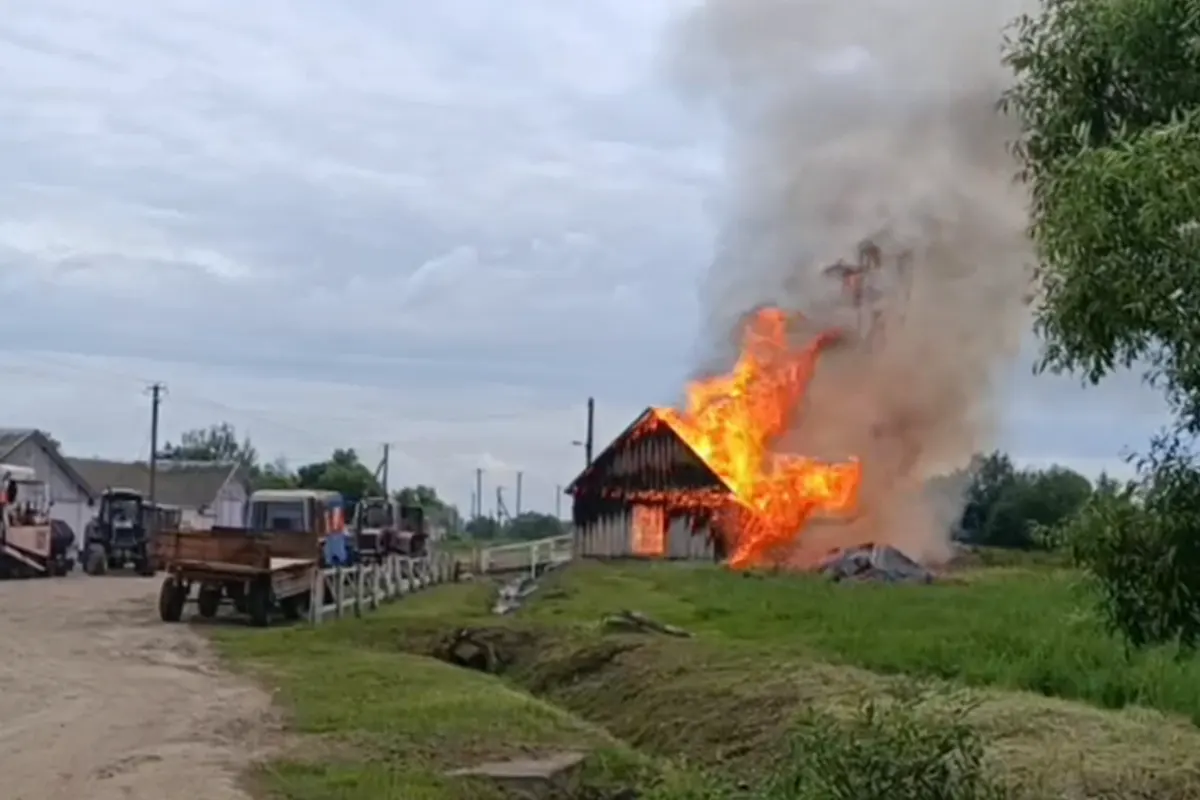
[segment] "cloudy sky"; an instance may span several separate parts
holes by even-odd
[[[648,404],[673,401],[698,355],[698,284],[710,259],[723,183],[717,125],[680,101],[663,74],[663,38],[688,0],[629,0],[403,3],[374,0],[156,0],[11,0],[0,20],[0,426],[49,429],[72,454],[143,458],[148,449],[148,381],[165,381],[164,434],[227,419],[252,437],[264,455],[299,463],[351,444],[373,463],[390,441],[395,482],[426,482],[466,507],[476,466],[486,468],[488,489],[525,472],[525,506],[552,511],[556,484],[568,482],[580,466],[585,398],[597,398],[597,439],[603,444]],[[1129,378],[1083,393],[1069,380],[1031,379],[1032,350],[1007,381],[1003,445],[1027,463],[1065,462],[1091,472],[1118,464],[1122,447],[1141,444],[1161,420],[1158,404]]]

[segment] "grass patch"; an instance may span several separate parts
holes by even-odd
[[[855,717],[868,701],[908,684],[901,674],[926,679],[943,694],[948,684],[972,687],[965,724],[980,737],[987,763],[1011,787],[1033,796],[1200,797],[1200,735],[1189,722],[1135,706],[1155,707],[1194,716],[1200,705],[1200,669],[1163,651],[1126,660],[1121,647],[1103,634],[1068,572],[1023,566],[989,569],[950,586],[841,586],[790,576],[740,576],[709,568],[660,564],[581,564],[547,579],[537,599],[513,618],[497,619],[488,613],[493,588],[483,582],[447,586],[415,595],[363,618],[311,629],[215,632],[223,651],[277,684],[298,728],[329,748],[317,758],[279,765],[263,773],[264,787],[285,798],[482,798],[488,795],[443,780],[443,769],[502,756],[575,748],[593,752],[592,780],[609,786],[636,779],[654,800],[723,800],[744,796],[826,800],[871,797],[809,773],[805,793],[779,794],[802,777],[789,742],[806,729],[805,750],[824,747],[827,779],[835,763],[854,764],[865,758],[849,745],[863,739]],[[499,676],[474,673],[431,660],[452,630],[474,627],[497,649]],[[905,761],[889,749],[902,741],[944,742],[959,721],[933,716],[911,729],[889,716],[879,728],[875,764]],[[604,633],[596,623],[604,612],[632,608],[695,632],[695,639]],[[1041,695],[1085,700],[1096,706],[1128,707],[1119,714]],[[989,797],[991,783],[981,778],[978,795],[958,793],[952,797]],[[728,782],[712,782],[710,770]]]

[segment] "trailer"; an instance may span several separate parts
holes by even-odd
[[[267,626],[274,614],[279,613],[287,619],[300,619],[308,613],[314,577],[320,565],[318,540],[314,537],[278,537],[265,532],[233,528],[215,528],[207,531],[172,531],[160,533],[158,557],[167,574],[160,591],[159,612],[163,622],[179,622],[187,605],[194,602],[201,617],[214,618],[223,604],[229,603],[239,612],[248,616],[253,626]]]
[[[168,573],[160,591],[159,610],[163,622],[179,622],[188,603],[194,602],[201,617],[214,618],[223,604],[228,603],[258,626],[267,626],[275,612],[290,620],[305,617],[312,601],[311,592],[319,568],[329,565],[345,565],[347,538],[340,494],[314,490],[259,490],[250,497],[245,528],[219,527],[203,531],[162,531],[156,543],[156,562]]]

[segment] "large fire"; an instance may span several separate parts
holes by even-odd
[[[804,528],[817,517],[847,517],[855,514],[862,475],[858,458],[834,464],[776,451],[782,437],[798,423],[805,394],[822,352],[842,339],[839,331],[824,332],[799,347],[788,340],[788,316],[776,308],[758,310],[747,326],[740,356],[730,373],[694,382],[688,387],[684,409],[657,409],[658,415],[669,424],[729,487],[737,500],[735,509],[724,509],[738,519],[729,564],[735,568],[791,560]]]

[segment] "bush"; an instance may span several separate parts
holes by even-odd
[[[1003,784],[990,776],[984,761],[984,744],[967,719],[973,704],[910,691],[893,698],[865,701],[850,720],[826,713],[810,712],[799,720],[792,739],[791,755],[782,768],[759,786],[731,785],[718,780],[677,782],[669,779],[645,795],[649,800],[1001,800],[1009,795]]]
[[[1200,471],[1193,453],[1176,436],[1156,438],[1149,456],[1139,464],[1139,481],[1097,493],[1060,532],[1075,562],[1089,575],[1099,595],[1101,615],[1107,627],[1135,649],[1172,642],[1190,652],[1200,641]]]
[[[1007,796],[1003,786],[989,776],[984,762],[984,743],[965,719],[974,706],[951,697],[948,711],[945,698],[933,698],[914,693],[894,699],[867,700],[849,722],[824,714],[811,714],[801,720],[793,744],[793,754],[786,769],[774,778],[766,795],[774,800],[994,800]]]

